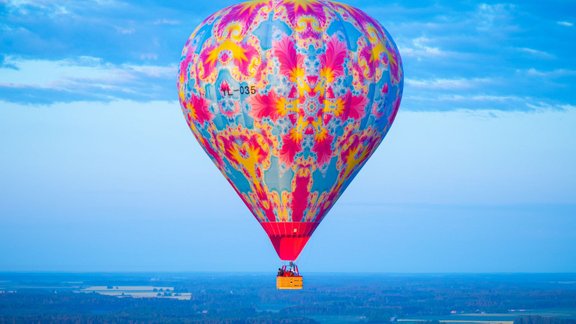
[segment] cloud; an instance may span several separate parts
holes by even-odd
[[[51,1],[39,0],[7,0],[6,3],[9,12],[15,13],[20,15],[29,16],[36,16],[39,14],[45,15],[54,18],[58,18],[59,16],[63,16],[72,14],[70,8],[60,4]]]
[[[177,73],[177,68],[175,65],[171,66],[165,66],[143,65],[125,65],[124,67],[128,68],[128,69],[142,74],[148,76],[158,78],[174,78]]]
[[[526,102],[527,107],[528,107],[536,111],[552,110],[565,111],[574,110],[576,109],[576,105],[571,104],[567,103],[551,103],[543,101],[535,100],[531,100],[533,101]]]
[[[8,69],[4,68],[0,69],[0,86],[5,87],[10,87],[27,88],[25,87],[65,90],[69,90],[74,87],[80,86],[83,84],[90,87],[106,84],[110,86],[113,84],[120,84],[128,81],[134,77],[126,70],[113,65],[104,63],[101,59],[90,57],[81,57],[75,60],[60,60],[56,61],[42,60],[34,60],[20,59],[12,57],[6,57],[5,62],[15,68]]]
[[[179,25],[182,23],[178,20],[174,19],[158,19],[153,22],[154,25]]]
[[[517,50],[523,53],[525,53],[538,58],[547,59],[554,59],[555,57],[554,55],[547,52],[535,49],[524,47],[520,47],[522,48],[517,48]]]
[[[574,25],[574,23],[567,21],[557,21],[557,24],[564,27],[573,27]]]
[[[495,83],[496,80],[489,78],[457,78],[453,79],[439,78],[433,79],[406,79],[405,81],[406,85],[414,88],[421,89],[430,89],[434,90],[438,89],[449,90],[456,90],[471,89],[480,87]]]
[[[477,30],[484,32],[498,30],[499,33],[505,32],[516,31],[520,28],[513,23],[513,13],[517,8],[511,4],[489,4],[483,3],[478,5],[475,17]]]
[[[192,11],[179,8],[174,4],[154,1],[147,2],[90,0],[82,1],[67,1],[63,2],[44,0],[11,0],[6,3],[6,11],[0,1],[0,46],[2,54],[7,55],[49,60],[68,59],[80,56],[88,56],[101,57],[107,61],[117,63],[140,61],[143,53],[153,53],[154,57],[146,56],[144,60],[153,60],[167,64],[173,63],[187,38],[206,13],[201,10]],[[187,22],[183,28],[176,28],[181,22]]]
[[[410,45],[404,46],[400,46],[400,51],[403,57],[413,57],[418,59],[434,57],[443,57],[449,54],[438,47],[433,45],[430,45],[435,41],[427,37],[421,36],[412,40]]]
[[[136,31],[137,30],[133,27],[117,27],[119,26],[115,27],[116,31],[121,34],[126,35],[130,35],[135,33]]]
[[[153,96],[164,97],[165,89],[163,84],[173,83],[177,70],[176,65],[164,66],[153,65],[115,64],[109,63],[99,58],[91,57],[78,57],[74,59],[52,60],[33,60],[7,56],[0,68],[0,93],[19,90],[24,91],[41,91],[42,97],[52,92],[57,99],[59,93],[75,94],[80,96],[85,95],[88,100],[109,100],[113,98],[119,99],[129,95],[149,99]]]
[[[460,95],[456,94],[454,95],[442,95],[438,97],[439,100],[446,101],[453,101],[457,102],[462,101],[491,102],[495,103],[510,102],[526,102],[529,98],[510,95]]]
[[[215,0],[201,3],[191,2],[183,3],[155,1],[89,0],[78,2],[57,2],[46,0],[11,0],[7,2],[10,9],[0,23],[0,48],[9,61],[0,59],[0,99],[22,102],[46,102],[78,100],[106,100],[113,98],[144,100],[162,100],[175,98],[174,77],[182,46],[196,25],[207,15],[230,4],[233,0]],[[529,98],[555,106],[576,103],[574,87],[576,80],[570,54],[572,49],[569,43],[556,42],[573,23],[569,16],[549,20],[550,15],[533,5],[484,2],[451,3],[447,0],[381,4],[365,0],[351,0],[350,4],[360,8],[381,21],[394,38],[402,56],[406,78],[404,108],[418,110],[477,109],[534,110],[522,98]],[[51,16],[58,12],[58,6],[64,7],[58,19]],[[50,72],[35,76],[40,68]],[[31,75],[27,79],[23,77],[25,71]]]
[[[159,58],[158,54],[154,53],[143,53],[138,57],[142,60],[157,60]]]
[[[15,9],[17,10],[25,8],[29,8],[34,7],[42,9],[52,8],[63,7],[63,6],[50,0],[5,0],[5,2],[9,8]],[[81,5],[92,6],[96,5],[101,6],[110,6],[117,5],[121,2],[114,0],[89,0],[84,2],[83,0],[84,4],[79,3],[72,5],[76,5],[83,6]]]
[[[402,103],[410,110],[421,111],[427,110],[432,111],[465,110],[474,111],[547,111],[549,110],[562,111],[576,109],[576,105],[568,102],[563,102],[542,98],[529,96],[488,94],[464,94],[428,93],[424,96],[420,95],[406,95]]]
[[[549,78],[553,78],[569,76],[576,76],[576,70],[561,69],[557,69],[548,71],[543,71],[533,68],[529,68],[528,70],[520,71],[521,72],[528,76],[539,77]]]

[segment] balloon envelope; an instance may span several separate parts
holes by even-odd
[[[318,225],[383,139],[394,119],[400,104],[403,85],[403,71],[399,53],[391,37],[379,23],[358,9],[339,3],[317,0],[265,0],[237,4],[217,12],[202,22],[191,35],[182,52],[178,81],[179,99],[187,122],[198,141],[247,206],[269,236],[281,260],[295,260]]]

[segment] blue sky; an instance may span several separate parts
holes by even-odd
[[[0,270],[109,271],[268,271],[278,265],[277,257],[266,236],[245,207],[194,140],[181,115],[175,86],[176,71],[181,49],[191,31],[206,15],[235,2],[216,0],[201,4],[189,1],[8,1],[0,1]],[[374,1],[346,1],[378,19],[394,37],[404,61],[405,89],[401,110],[387,138],[319,228],[299,259],[304,271],[449,272],[576,272],[576,61],[574,56],[576,33],[576,3],[569,1],[530,2]]]

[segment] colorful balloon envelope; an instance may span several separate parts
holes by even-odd
[[[179,99],[188,125],[202,147],[235,190],[268,235],[281,260],[295,260],[319,224],[382,141],[394,120],[400,104],[403,86],[403,73],[400,55],[390,35],[378,22],[360,10],[344,4],[320,0],[257,0],[231,6],[215,13],[203,21],[190,36],[183,49],[178,78]]]

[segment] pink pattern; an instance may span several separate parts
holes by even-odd
[[[259,10],[263,7],[267,5],[269,1],[253,1],[242,3],[231,6],[229,12],[223,16],[218,25],[217,31],[220,36],[224,36],[224,29],[232,23],[235,22],[239,22],[242,27],[242,33],[245,34],[250,28],[259,13]]]
[[[323,5],[320,1],[314,0],[283,0],[283,5],[286,9],[288,15],[288,19],[294,27],[299,17],[304,16],[310,16],[316,18],[323,26],[326,21],[326,16],[324,12]]]
[[[364,117],[365,113],[365,108],[368,102],[365,96],[357,96],[353,95],[349,90],[342,100],[343,110],[340,116],[341,119],[344,120],[351,118],[358,120]]]
[[[291,203],[292,215],[292,220],[295,222],[301,222],[308,204],[310,193],[309,187],[311,186],[311,178],[309,172],[303,172],[303,174],[297,174],[294,180],[294,191],[292,195]]]
[[[332,135],[327,135],[323,138],[315,141],[312,151],[316,154],[317,158],[318,164],[321,167],[328,163],[332,157],[332,142],[334,138]]]
[[[250,98],[249,101],[252,106],[252,111],[251,109],[250,114],[254,119],[260,120],[266,117],[270,118],[275,123],[281,116],[281,115],[277,106],[280,100],[274,91],[270,91],[267,95],[260,95],[258,94]]]
[[[211,121],[213,117],[209,110],[209,102],[203,97],[192,95],[191,100],[186,106],[191,115],[190,117],[194,120],[203,125],[205,122]]]
[[[281,40],[274,45],[274,53],[280,64],[280,73],[290,78],[294,77],[294,74],[297,68],[304,65],[304,56],[301,54],[297,54],[294,42],[291,37],[286,36]]]
[[[301,151],[302,147],[301,145],[301,141],[294,139],[290,133],[286,133],[282,138],[282,145],[279,156],[283,164],[291,166],[294,162],[294,158],[297,153]]]

